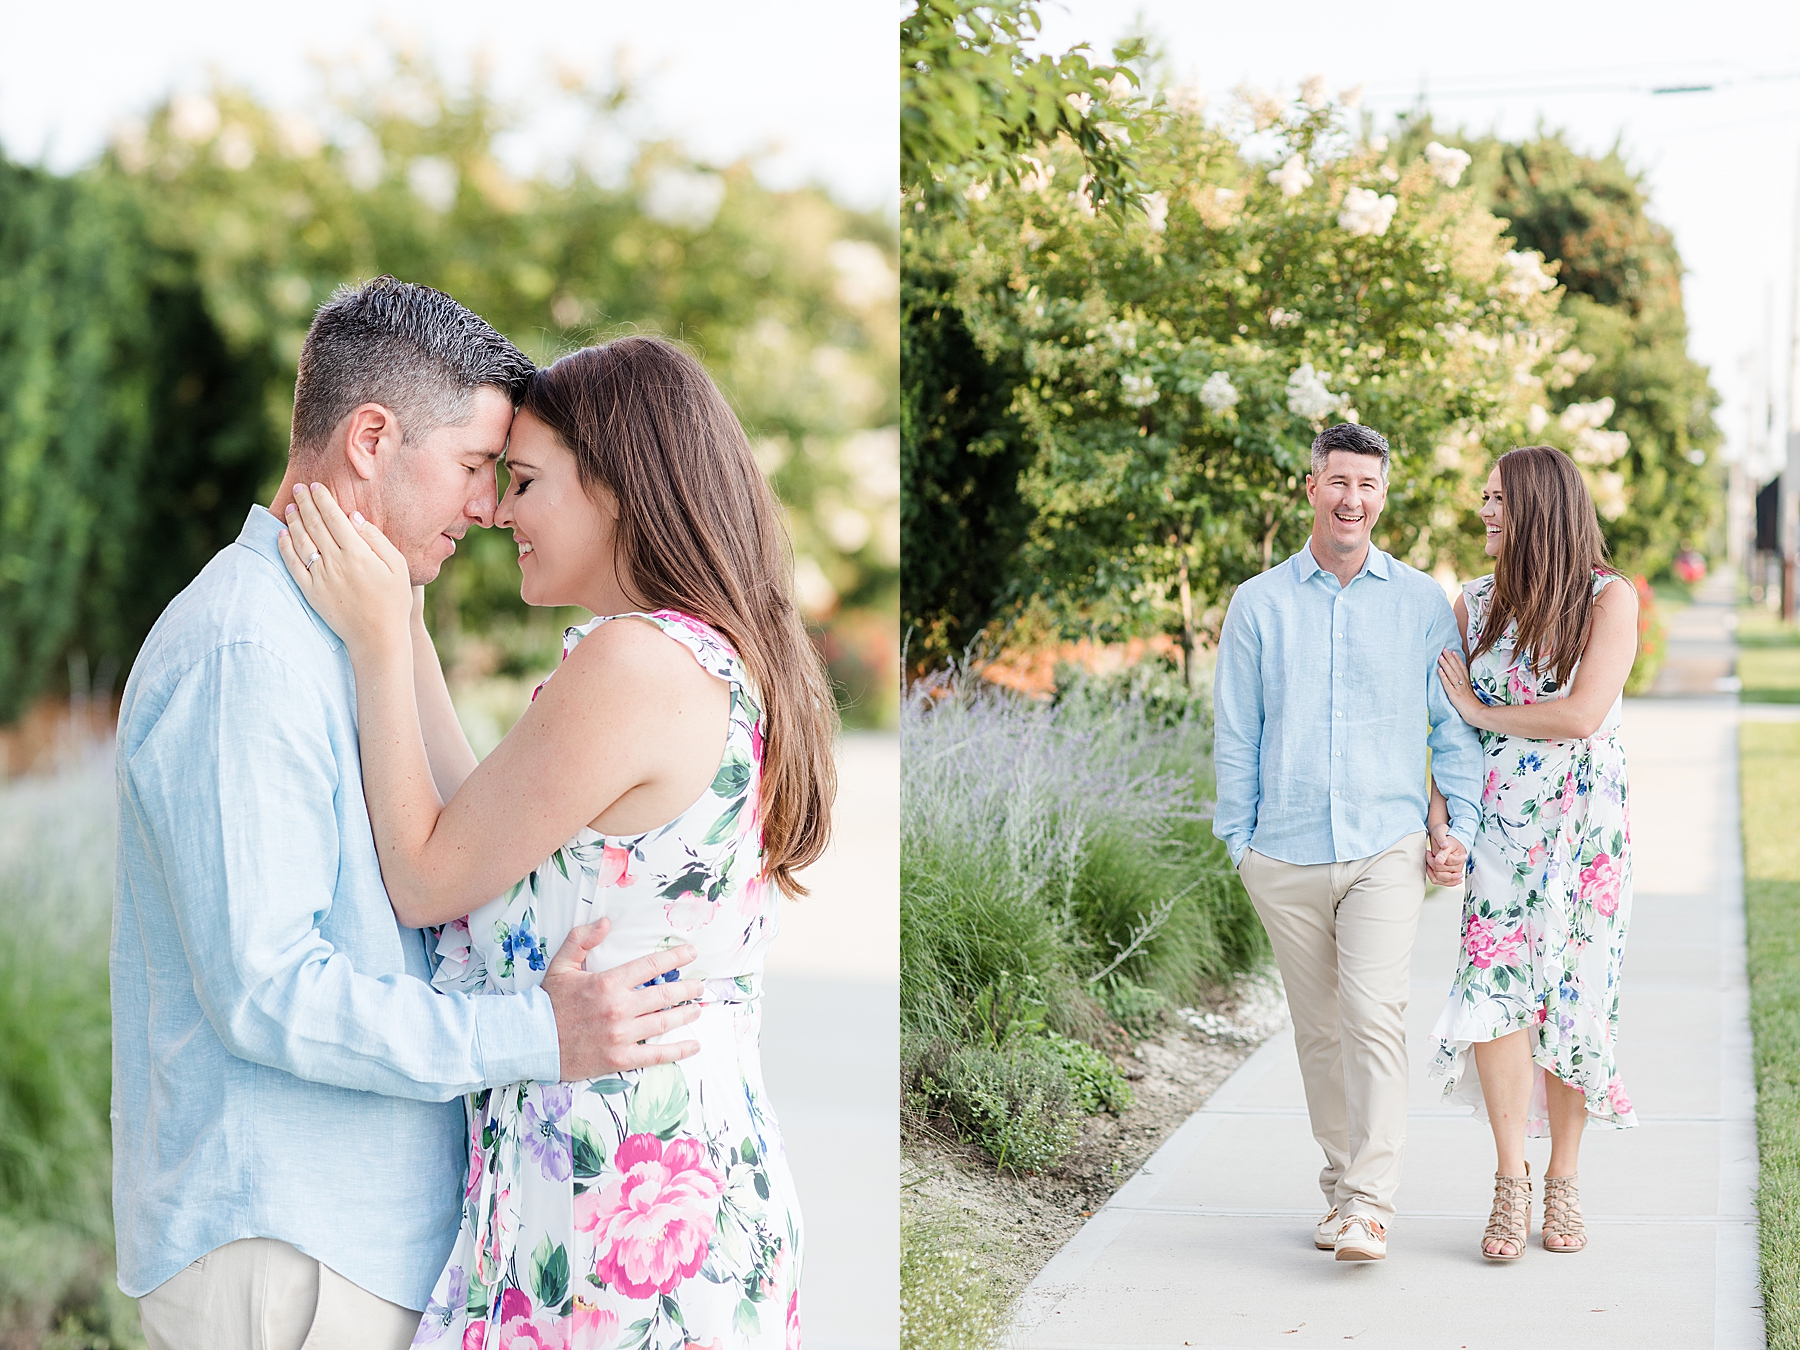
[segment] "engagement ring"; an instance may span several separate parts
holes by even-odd
[[[307,558],[304,565],[309,572],[311,571],[315,562],[319,559],[321,555],[320,551],[315,549]]]

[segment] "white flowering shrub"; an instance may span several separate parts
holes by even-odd
[[[1292,413],[1309,422],[1319,423],[1341,407],[1344,400],[1329,390],[1310,362],[1302,364],[1289,375],[1286,384],[1287,406]]]
[[[1426,146],[1425,158],[1433,173],[1445,187],[1455,188],[1473,160],[1466,151],[1459,148],[1445,146],[1434,140]]]
[[[1556,284],[1554,278],[1544,270],[1542,256],[1533,251],[1508,251],[1502,256],[1510,274],[1505,284],[1509,290],[1523,298],[1529,298],[1535,294],[1551,290]]]
[[[1314,181],[1312,174],[1306,168],[1304,156],[1297,153],[1288,158],[1279,169],[1268,173],[1267,181],[1278,187],[1284,197],[1292,198],[1305,191]]]
[[[1092,633],[1180,632],[1186,644],[1216,625],[1232,586],[1299,547],[1309,520],[1301,487],[1316,430],[1335,419],[1360,420],[1388,436],[1396,451],[1390,499],[1376,541],[1419,567],[1478,565],[1479,538],[1458,528],[1498,452],[1527,440],[1528,418],[1540,417],[1574,450],[1576,433],[1560,431],[1547,396],[1571,371],[1553,269],[1506,237],[1504,224],[1449,184],[1463,179],[1465,152],[1423,154],[1360,138],[1339,106],[1314,87],[1286,103],[1252,91],[1218,121],[1164,103],[1136,142],[1140,174],[1153,186],[1136,218],[1121,225],[1064,194],[1004,186],[905,246],[952,283],[958,314],[984,360],[1016,372],[1009,409],[1031,451],[1017,483],[1033,518],[1014,581],[1074,628]],[[1062,148],[1038,146],[1039,179],[1084,173],[1078,158]],[[1599,456],[1603,428],[1590,427],[1584,453]]]
[[[1199,388],[1198,397],[1203,406],[1215,413],[1227,412],[1239,402],[1240,395],[1226,371],[1214,371]]]
[[[1345,194],[1343,209],[1339,213],[1337,219],[1339,226],[1354,235],[1384,235],[1391,223],[1398,206],[1398,201],[1394,194],[1378,194],[1372,189],[1352,186]]]
[[[1160,396],[1153,376],[1129,374],[1121,375],[1121,400],[1126,406],[1139,409],[1147,407],[1156,402]]]

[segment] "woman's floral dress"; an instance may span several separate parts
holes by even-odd
[[[596,971],[687,942],[699,950],[695,965],[671,977],[704,979],[703,1016],[669,1038],[699,1040],[700,1051],[683,1061],[571,1084],[523,1083],[469,1097],[470,1165],[460,1233],[413,1344],[459,1350],[798,1350],[801,1219],[777,1123],[764,1091],[758,1051],[762,965],[778,922],[778,888],[763,881],[759,796],[764,727],[757,697],[735,652],[708,626],[680,613],[638,615],[690,650],[703,668],[731,686],[729,733],[717,775],[698,801],[670,824],[636,836],[604,836],[586,827],[507,894],[440,930],[440,988],[503,995],[534,987],[571,927],[606,916],[612,929],[586,961]],[[565,633],[565,656],[577,643],[609,616]]]
[[[1526,1028],[1538,1070],[1526,1127],[1532,1137],[1548,1134],[1544,1071],[1582,1090],[1593,1122],[1618,1129],[1638,1123],[1614,1063],[1622,963],[1632,892],[1625,753],[1619,737],[1622,699],[1587,740],[1534,740],[1479,731],[1487,763],[1480,826],[1470,858],[1458,967],[1447,1004],[1433,1031],[1438,1043],[1432,1073],[1445,1077],[1444,1097],[1471,1105],[1485,1119],[1485,1108],[1469,1047]],[[1525,705],[1567,695],[1548,671],[1539,674],[1516,649],[1509,631],[1470,665],[1471,686],[1485,704]],[[1470,649],[1478,643],[1495,584],[1491,575],[1464,586]],[[1595,596],[1608,584],[1628,584],[1614,574],[1595,574]]]

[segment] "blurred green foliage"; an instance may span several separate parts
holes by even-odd
[[[734,403],[791,518],[802,607],[817,626],[853,724],[890,720],[896,703],[894,622],[898,577],[896,242],[890,220],[845,208],[818,189],[775,191],[759,185],[748,162],[712,169],[665,142],[620,143],[634,102],[628,86],[569,83],[553,93],[587,129],[586,152],[521,173],[501,152],[522,118],[476,79],[457,87],[404,51],[374,70],[330,72],[320,117],[273,110],[232,84],[170,99],[118,138],[99,164],[69,179],[8,167],[0,189],[0,372],[0,455],[0,630],[22,662],[0,685],[0,722],[19,713],[73,647],[127,661],[158,610],[238,528],[248,504],[274,490],[285,459],[295,363],[312,312],[339,285],[387,272],[445,290],[488,319],[538,362],[625,331],[654,331],[690,345]],[[455,672],[469,678],[553,661],[563,616],[525,610],[510,540],[476,530],[434,587],[430,618]]]
[[[235,531],[267,468],[267,449],[260,400],[266,365],[232,358],[206,312],[191,255],[150,241],[142,201],[130,185],[102,173],[68,179],[0,162],[0,724],[13,719],[58,672],[71,648],[120,659],[129,656],[164,605]]]

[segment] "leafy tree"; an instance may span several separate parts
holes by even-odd
[[[939,218],[958,219],[995,189],[1047,180],[1061,168],[1090,205],[1118,218],[1137,208],[1145,189],[1133,137],[1142,135],[1153,105],[1137,95],[1143,42],[1130,40],[1115,49],[1113,65],[1091,64],[1083,45],[1059,56],[1026,52],[1040,25],[1037,0],[918,0],[901,23],[903,233],[907,255],[902,300],[901,533],[908,560],[901,598],[902,621],[925,660],[937,658],[967,642],[991,617],[1009,581],[1008,569],[1032,513],[1016,489],[1028,452],[1019,424],[1007,412],[1016,373],[981,359],[951,294],[955,273]]]
[[[1012,562],[1034,514],[1019,493],[1019,477],[1029,462],[1029,444],[1010,408],[1019,372],[1003,356],[991,364],[975,346],[953,294],[955,268],[945,259],[930,259],[915,245],[902,276],[902,368],[904,373],[901,418],[902,534],[907,543],[901,590],[902,621],[919,653],[929,660],[959,649],[986,625],[1008,590]]]
[[[1065,141],[1078,152],[1093,203],[1122,211],[1142,189],[1130,136],[1142,112],[1135,99],[1138,76],[1130,63],[1141,54],[1142,42],[1128,42],[1115,49],[1113,65],[1094,65],[1087,59],[1085,43],[1059,56],[1026,52],[1040,30],[1039,0],[916,0],[901,22],[901,184],[916,212],[947,208],[960,213],[965,196],[980,196],[995,183],[1008,184],[1045,172],[1039,147]]]
[[[1017,370],[1010,407],[1030,450],[1018,487],[1034,518],[1011,572],[1012,595],[1043,600],[1071,631],[1107,637],[1176,630],[1190,652],[1236,584],[1300,546],[1307,516],[1300,488],[1312,436],[1326,421],[1352,417],[1382,429],[1395,447],[1394,481],[1379,543],[1426,570],[1456,566],[1475,544],[1455,528],[1475,502],[1487,460],[1479,447],[1519,434],[1565,336],[1541,259],[1509,250],[1500,225],[1441,164],[1351,137],[1339,110],[1319,98],[1274,110],[1257,128],[1279,168],[1249,157],[1234,137],[1194,115],[1169,113],[1142,151],[1145,173],[1160,186],[1143,217],[1121,226],[1097,218],[1080,195],[1029,186],[991,194],[960,222],[943,222],[941,257],[953,261],[955,304],[990,371]]]
[[[1722,504],[1714,455],[1722,439],[1711,414],[1719,401],[1704,367],[1689,356],[1681,284],[1682,264],[1669,231],[1650,217],[1643,182],[1614,150],[1599,158],[1577,154],[1559,134],[1511,145],[1491,140],[1472,142],[1475,186],[1494,213],[1508,219],[1510,233],[1521,243],[1561,262],[1558,278],[1566,290],[1561,312],[1574,323],[1573,347],[1583,354],[1557,410],[1612,399],[1611,425],[1629,438],[1629,450],[1611,469],[1618,477],[1604,528],[1617,560],[1631,570],[1660,575],[1683,545],[1703,546],[1719,522]]]

